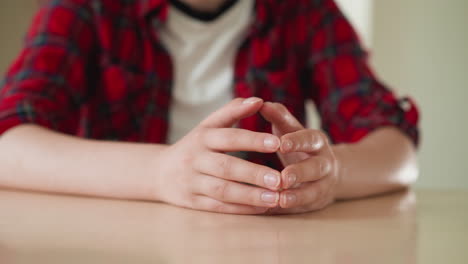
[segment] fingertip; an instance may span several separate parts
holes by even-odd
[[[265,101],[264,103],[264,107],[268,107],[266,108],[271,107],[272,107],[274,103],[269,101]]]
[[[281,145],[281,141],[280,140],[277,136],[273,135],[268,135],[264,140],[264,147],[268,150],[266,151],[274,152],[278,151]]]
[[[266,191],[261,194],[261,200],[265,207],[273,208],[274,207],[278,206],[280,198],[280,193],[278,192],[270,191]]]
[[[290,208],[294,207],[297,202],[297,195],[292,192],[283,192],[285,193],[281,193],[279,204],[281,208]]]
[[[292,140],[288,139],[288,137],[283,136],[281,139],[280,152],[284,154],[284,153],[288,153],[292,151],[294,146]]]
[[[263,105],[263,99],[258,97],[251,97],[242,100],[240,106],[240,112],[244,113],[242,114],[241,115],[241,119],[247,117],[256,113],[260,111]]]
[[[244,105],[253,105],[257,104],[264,101],[262,100],[264,99],[257,97],[249,97],[251,98],[243,99],[241,104]]]
[[[263,180],[261,186],[262,186],[274,192],[276,192],[280,189],[282,182],[281,178],[282,178],[281,174],[280,174],[277,172],[268,172],[263,176]]]
[[[280,111],[289,113],[289,111],[287,107],[283,104],[276,102],[274,102],[273,105],[273,107],[277,108],[277,110],[281,110]]]
[[[281,175],[281,186],[282,190],[287,190],[289,186],[288,181],[287,173],[282,172]]]
[[[264,102],[260,110],[260,112],[265,119],[269,122],[271,122],[272,121],[271,116],[272,103],[267,101],[268,102]]]
[[[294,170],[289,167],[293,166],[295,165],[291,165],[287,167],[281,172],[281,185],[284,190],[291,189],[298,181],[298,177]]]

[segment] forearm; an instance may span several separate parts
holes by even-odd
[[[21,125],[7,131],[0,139],[0,187],[34,190],[125,199],[154,199],[154,183],[157,172],[150,169],[158,166],[154,163],[157,159],[157,155],[166,146],[143,144],[110,142],[82,139],[57,133],[34,125]]]
[[[415,148],[409,139],[401,132],[395,128],[382,128],[372,133],[361,141],[355,144],[343,144],[332,146],[337,157],[340,167],[340,180],[337,192],[337,199],[349,199],[363,197],[393,191],[407,187],[416,180],[418,173]]]

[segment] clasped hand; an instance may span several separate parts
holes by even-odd
[[[278,103],[265,102],[258,98],[241,99],[237,98],[209,116],[177,143],[167,147],[162,155],[158,155],[158,170],[162,175],[156,179],[156,199],[183,207],[216,212],[239,214],[254,214],[273,213],[282,214],[307,212],[324,208],[335,200],[335,190],[339,182],[338,163],[326,136],[320,131],[304,128],[284,106]],[[265,166],[257,164],[226,154],[234,151],[252,151],[264,153],[277,153],[285,168],[280,172]],[[272,126],[273,134],[255,132],[232,127],[240,120],[259,112]]]

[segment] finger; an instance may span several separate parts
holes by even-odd
[[[281,153],[300,152],[312,153],[316,153],[320,151],[328,142],[326,135],[322,132],[318,130],[308,129],[304,129],[281,136],[281,145],[280,149]]]
[[[272,208],[268,210],[267,210],[266,214],[269,215],[278,215],[295,214],[309,212],[305,209],[307,208],[299,207],[291,208],[287,208],[275,207],[277,208]]]
[[[331,161],[327,157],[321,156],[314,156],[305,160],[289,165],[281,172],[282,181],[282,186],[284,189],[288,189],[303,183],[316,181],[321,179],[328,175],[331,171]]]
[[[199,182],[194,185],[194,192],[201,195],[204,195],[222,202],[238,204],[261,207],[274,207],[278,205],[279,193],[270,191],[265,189],[235,182],[230,181],[207,175],[203,177],[198,177]]]
[[[280,145],[280,141],[278,137],[267,133],[252,132],[248,130],[235,128],[216,128],[206,130],[203,139],[205,145],[212,150],[225,152],[244,151],[252,151],[266,153],[273,153],[277,151]]]
[[[198,157],[197,157],[194,163],[198,172],[208,175],[227,180],[252,184],[273,190],[278,190],[281,183],[281,174],[277,171],[266,166],[256,164],[239,158],[224,154],[218,153],[209,153]]]
[[[282,134],[290,133],[299,130],[304,129],[303,125],[292,115],[284,105],[277,103],[265,102],[260,110],[261,115],[269,122]]]
[[[232,204],[219,201],[209,197],[199,195],[194,198],[194,207],[199,210],[222,213],[231,214],[239,214],[248,215],[261,214],[266,212],[269,209],[265,207],[257,207],[244,205]]]
[[[258,112],[263,104],[263,99],[255,97],[245,99],[243,98],[237,98],[232,101],[213,113],[200,123],[200,126],[214,128],[231,127],[240,120],[250,116]]]
[[[305,206],[310,210],[315,210],[322,206],[322,201],[327,199],[324,196],[328,195],[329,191],[332,182],[329,178],[325,178],[315,182],[304,183],[300,187],[296,189],[292,189],[281,192],[279,204],[281,208],[290,208],[301,207]]]

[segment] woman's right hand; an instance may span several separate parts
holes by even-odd
[[[237,98],[209,116],[183,138],[173,145],[169,146],[158,155],[157,159],[158,168],[154,168],[160,176],[156,178],[156,199],[161,201],[179,206],[201,210],[224,213],[241,214],[260,214],[265,212],[269,209],[279,205],[280,172],[265,166],[252,163],[226,154],[226,152],[245,151],[250,151],[266,153],[275,153],[281,144],[279,138],[271,134],[254,132],[232,127],[235,123],[242,119],[257,113],[263,104],[262,100],[256,97],[247,99]]]

